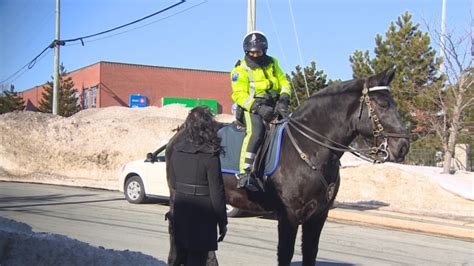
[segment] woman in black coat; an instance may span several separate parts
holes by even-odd
[[[168,146],[171,151],[167,153],[167,167],[168,181],[174,193],[170,193],[174,198],[172,206],[172,220],[174,239],[177,250],[177,256],[174,265],[206,265],[207,255],[209,251],[217,250],[217,226],[219,226],[219,242],[224,238],[227,228],[226,204],[219,155],[222,150],[219,138],[216,133],[217,125],[208,107],[196,107],[190,111],[184,125]]]

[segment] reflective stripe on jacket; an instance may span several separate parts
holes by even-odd
[[[290,95],[290,85],[284,73],[281,69],[276,58],[272,58],[274,62],[265,67],[268,77],[266,77],[262,68],[252,70],[251,68],[247,66],[244,59],[242,59],[240,65],[237,65],[231,72],[232,97],[233,101],[246,110],[249,111],[254,101],[254,96],[262,96],[266,93],[269,93],[273,95],[286,93],[286,94]]]

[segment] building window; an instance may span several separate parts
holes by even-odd
[[[84,89],[83,92],[83,108],[85,109],[89,108],[89,89]]]
[[[97,86],[91,88],[91,106],[92,108],[96,108],[97,106]]]

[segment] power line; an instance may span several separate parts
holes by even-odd
[[[8,83],[12,83],[19,78],[27,71],[30,69],[28,68],[29,69],[25,69],[18,75],[16,75],[18,76],[14,78]],[[47,50],[43,55],[37,58],[36,63],[40,61],[49,54],[50,54],[51,50]]]
[[[65,40],[55,40],[49,45],[42,50],[39,54],[26,64],[4,80],[0,81],[0,83],[4,83],[9,80],[16,76],[18,76],[14,79],[17,79],[27,71],[23,71],[20,75],[17,74],[26,68],[30,69],[34,67],[39,57],[44,53],[50,48],[54,48],[57,45],[65,45],[66,42],[71,42],[80,40],[83,44],[83,39],[89,38],[107,33],[123,28],[142,21],[149,18],[157,15],[177,6],[185,2],[187,0],[181,0],[177,3],[160,10],[152,14],[148,15],[144,17],[131,22],[108,30],[93,34],[77,38]]]
[[[149,18],[164,12],[179,5],[184,3],[187,0],[181,0],[181,1],[168,7],[163,9],[144,17],[117,27],[107,30],[97,33],[85,36],[72,39],[64,40],[63,41],[64,43],[76,41],[80,40],[83,44],[83,40],[89,38],[104,34],[123,28],[142,21]]]
[[[33,59],[18,70],[14,73],[5,79],[1,81],[0,82],[1,83],[3,83],[9,80],[14,77],[20,72],[24,69],[27,68],[26,70],[33,68],[36,63],[38,58],[50,48],[53,48],[55,44],[55,41],[52,42],[52,43],[45,48]],[[17,79],[19,77],[18,75]],[[23,71],[22,74],[24,73]]]
[[[279,46],[280,52],[281,50],[284,65],[288,68],[288,66],[286,58],[277,29],[273,17],[269,2],[269,0],[266,0],[267,7],[270,17],[271,22],[275,33],[277,38],[277,41]],[[298,96],[296,92],[296,88],[292,78],[290,76],[290,81],[292,85],[292,88],[294,92],[294,95],[297,101],[298,106],[300,103]]]
[[[165,19],[169,18],[187,11],[198,6],[207,2],[207,0],[198,3],[185,9],[179,11],[173,14],[171,14],[165,17],[158,19],[146,24],[132,28],[128,30],[103,37],[95,39],[90,40],[83,43],[90,43],[101,40],[110,38],[133,31],[138,29],[143,28],[152,24],[154,24]],[[66,46],[69,46],[80,45],[77,43],[75,44],[69,44]]]
[[[299,42],[298,35],[296,30],[296,26],[292,8],[291,0],[288,0],[289,6],[291,8],[289,8],[292,20],[294,31],[297,46],[300,62],[302,66],[303,71],[303,76],[308,98],[310,95],[308,85],[306,77],[305,70],[302,59],[301,51]]]

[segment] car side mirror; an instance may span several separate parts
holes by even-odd
[[[153,154],[151,153],[147,153],[145,162],[149,162],[153,163]]]

